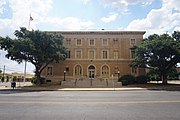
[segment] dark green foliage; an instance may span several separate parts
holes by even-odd
[[[135,82],[135,77],[131,75],[122,75],[124,76],[120,77],[118,81],[123,83],[121,84],[123,85],[134,84]]]
[[[147,77],[143,75],[139,76],[137,76],[136,79],[136,83],[139,84],[144,84],[148,82],[148,77]]]
[[[35,30],[29,31],[25,28],[20,28],[20,30],[16,30],[15,33],[14,33],[17,38],[18,39],[12,39],[8,37],[4,38],[0,37],[0,49],[6,50],[8,52],[6,55],[7,58],[18,62],[19,63],[26,61],[32,63],[35,67],[35,76],[37,77],[38,83],[39,84],[41,84],[41,78],[40,80],[41,73],[43,70],[49,63],[54,62],[58,62],[61,60],[65,60],[66,50],[63,46],[63,37],[59,34],[51,34],[46,32],[42,32],[38,30],[34,31]]]
[[[33,77],[31,80],[32,85],[33,84],[37,84],[37,77]]]
[[[121,81],[122,85],[125,86],[129,85],[129,81],[124,79],[122,80]]]
[[[141,67],[150,69],[156,71],[156,72],[159,76],[165,85],[166,83],[167,85],[167,78],[169,70],[179,62],[180,62],[180,43],[179,39],[180,33],[179,31],[175,31],[172,35],[173,36],[167,35],[169,34],[157,35],[158,34],[151,35],[147,38],[143,40],[142,44],[141,44],[138,46],[134,47],[136,54],[136,56],[131,65],[133,67]]]

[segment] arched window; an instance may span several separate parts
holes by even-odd
[[[109,76],[109,67],[106,65],[105,64],[102,68],[102,78],[108,78]]]
[[[82,67],[79,65],[78,64],[75,68],[75,76],[82,76]]]

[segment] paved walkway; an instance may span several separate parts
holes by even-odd
[[[180,91],[180,81],[172,81],[168,83],[171,83],[167,85],[157,84],[152,84],[138,85],[134,85],[124,86],[117,88],[61,88],[61,86],[59,85],[45,86],[47,85],[39,86],[30,86],[31,83],[16,83],[17,87],[16,89],[15,87],[15,90],[28,91],[123,91],[146,90],[176,90]],[[0,83],[0,90],[12,90],[11,86],[10,85],[12,84],[8,83]],[[26,85],[25,86],[25,87],[22,86]]]

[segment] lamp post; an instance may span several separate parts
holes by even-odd
[[[118,81],[120,76],[120,71],[118,71]]]
[[[64,71],[64,80],[62,81],[66,81],[65,77],[66,75],[66,71]]]

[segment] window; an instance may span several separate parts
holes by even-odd
[[[116,45],[118,44],[118,38],[114,38],[113,40],[113,44]]]
[[[66,58],[70,58],[70,52],[71,54],[70,50],[68,50],[66,56]]]
[[[106,65],[105,64],[102,68],[102,77],[104,78],[108,78],[109,76],[109,67]]]
[[[79,65],[78,64],[75,68],[75,76],[82,76],[82,67]]]
[[[78,46],[82,44],[82,43],[81,39],[77,39],[77,44]]]
[[[53,73],[52,69],[53,71],[52,67],[48,66],[47,69],[47,75],[49,76],[53,75]]]
[[[95,51],[94,50],[90,50],[89,53],[89,59],[94,59],[95,55]]]
[[[102,57],[103,59],[107,59],[108,58],[108,54],[107,50],[103,50],[102,53]]]
[[[82,58],[82,54],[81,56],[82,53],[81,50],[76,50],[76,58],[78,59]]]
[[[103,39],[102,41],[102,45],[105,46],[109,45],[108,44],[108,40],[107,39]]]
[[[135,50],[131,50],[131,58],[134,59],[135,57]]]
[[[95,43],[94,39],[90,39],[89,44],[91,46],[95,45]]]
[[[132,73],[136,74],[137,72],[137,68],[133,67],[132,66],[131,71]]]
[[[66,40],[66,45],[70,46],[71,44],[71,40],[72,39],[68,38]]]
[[[68,71],[69,73],[69,67],[67,65],[65,69],[67,73]]]
[[[118,51],[114,51],[113,53],[113,57],[114,59],[118,59]]]
[[[133,47],[136,43],[135,39],[131,39],[130,43]]]

